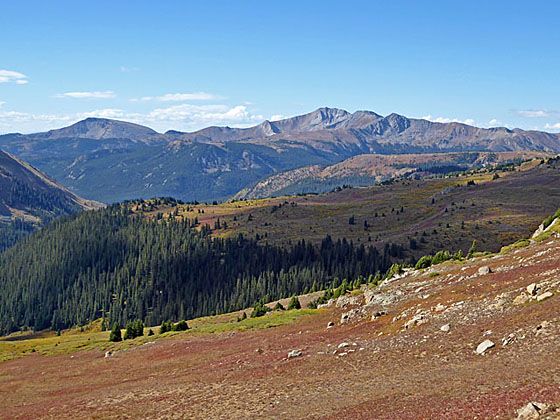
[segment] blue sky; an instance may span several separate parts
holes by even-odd
[[[382,114],[395,112],[412,117],[425,117],[438,121],[458,120],[481,126],[501,125],[560,132],[560,2],[550,1],[292,1],[273,2],[257,1],[26,1],[2,3],[0,17],[0,132],[31,132],[64,126],[91,115],[134,121],[162,131],[169,129],[192,130],[211,125],[247,126],[269,119],[309,112],[323,105],[351,110],[366,109]]]

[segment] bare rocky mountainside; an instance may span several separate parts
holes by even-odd
[[[86,209],[98,208],[100,204],[95,202],[82,199],[60,185],[32,166],[7,153],[0,151],[0,249],[10,245],[20,237],[51,220],[57,217]]]
[[[350,112],[333,108],[321,108],[313,112],[279,121],[266,121],[252,128],[211,127],[191,133],[171,131],[161,134],[140,125],[105,119],[89,118],[66,128],[28,135],[10,134],[0,136],[0,147],[29,162],[74,192],[82,196],[104,202],[121,201],[125,199],[170,196],[185,200],[207,201],[225,199],[273,175],[294,169],[314,166],[321,169],[361,154],[409,154],[475,151],[496,152],[519,151],[560,152],[560,138],[557,134],[502,128],[483,129],[458,123],[443,124],[392,114],[384,117],[369,111]]]
[[[275,196],[326,192],[346,186],[368,186],[400,178],[419,179],[423,177],[435,176],[501,165],[505,166],[526,160],[545,157],[549,154],[545,152],[530,152],[519,151],[515,152],[461,152],[388,155],[376,154],[365,154],[355,156],[338,163],[324,167],[317,165],[303,167],[273,175],[259,182],[253,186],[242,190],[235,195],[235,199],[251,199]]]

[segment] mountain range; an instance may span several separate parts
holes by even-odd
[[[0,136],[0,148],[18,156],[40,169],[75,193],[87,198],[105,202],[113,202],[127,199],[160,196],[171,196],[185,200],[205,201],[227,199],[243,189],[252,187],[269,176],[312,165],[325,167],[361,154],[397,154],[478,151],[504,152],[509,151],[525,151],[560,152],[560,135],[543,132],[503,128],[479,128],[459,123],[439,123],[393,114],[382,116],[370,111],[359,111],[352,113],[337,108],[321,108],[310,113],[278,121],[267,121],[249,128],[211,127],[189,133],[170,131],[159,133],[141,125],[107,119],[89,118],[65,128],[27,135],[15,133]]]

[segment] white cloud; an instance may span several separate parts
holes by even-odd
[[[515,112],[522,117],[531,118],[544,118],[552,116],[552,115],[557,113],[556,111],[538,110],[519,110]]]
[[[19,85],[23,85],[28,83],[28,77],[20,72],[10,70],[0,69],[0,83],[14,83]]]
[[[270,117],[270,121],[279,121],[288,118],[287,116],[280,114],[275,114]]]
[[[496,127],[503,126],[503,124],[498,120],[494,118],[490,120],[489,120],[487,124],[488,127]]]
[[[73,92],[68,92],[55,95],[55,97],[60,98],[88,99],[108,99],[117,97],[113,91],[75,91]]]
[[[127,112],[121,109],[109,108],[69,114],[37,114],[13,111],[0,111],[0,132],[21,132],[26,133],[44,131],[69,125],[86,118],[91,117],[118,119],[145,125],[162,132],[172,129],[184,131],[192,131],[213,125],[225,125],[239,127],[245,127],[255,125],[265,120],[262,115],[254,114],[244,105],[231,106],[221,105],[203,105],[181,104],[163,108],[157,108],[145,113],[139,113]]]
[[[224,105],[202,105],[182,104],[164,108],[158,108],[153,110],[143,117],[147,122],[181,122],[183,127],[201,128],[210,125],[235,125],[239,126],[255,124],[260,122],[264,119],[262,115],[254,115],[248,111],[247,107],[243,105],[239,105],[231,107]]]
[[[560,123],[554,123],[552,124],[548,123],[545,125],[545,129],[548,130],[560,130]]]
[[[134,102],[141,101],[152,101],[171,102],[175,102],[197,100],[203,100],[201,101],[223,99],[220,96],[204,92],[194,92],[190,93],[169,93],[159,96],[145,96],[145,97],[130,99]]]
[[[463,120],[455,118],[439,117],[434,117],[431,115],[427,115],[420,118],[423,119],[433,122],[442,123],[452,123],[452,122],[465,124],[468,125],[475,126],[476,124],[474,119],[472,119],[468,118]]]
[[[126,113],[121,109],[107,108],[108,109],[103,109],[86,112],[78,114],[79,118],[82,119],[92,117],[100,118],[117,119],[126,117]]]

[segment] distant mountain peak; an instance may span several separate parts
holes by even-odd
[[[89,117],[67,127],[59,129],[51,130],[45,133],[39,133],[35,136],[46,137],[51,139],[70,138],[105,139],[139,139],[148,140],[160,136],[155,130],[138,124],[117,120],[93,117]]]
[[[259,127],[262,131],[265,136],[271,136],[275,134],[278,134],[280,131],[276,125],[268,120],[265,120],[264,122],[259,125]]]

